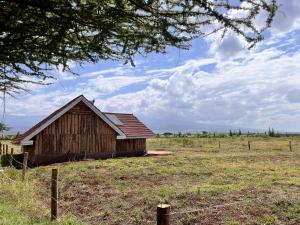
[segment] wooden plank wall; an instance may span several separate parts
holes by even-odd
[[[76,154],[85,154],[87,155],[102,152],[110,152],[114,153],[116,150],[116,139],[117,133],[89,108],[84,103],[80,102],[65,114],[50,125],[35,137],[34,141],[35,145],[35,149],[34,151],[35,155],[50,155],[54,153],[59,154],[73,153]]]
[[[142,139],[123,139],[117,140],[117,152],[122,152],[139,151],[145,151],[146,149],[146,139],[144,138]]]

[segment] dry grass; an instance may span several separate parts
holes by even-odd
[[[60,180],[60,214],[69,217],[75,215],[81,223],[94,224],[155,224],[155,210],[158,203],[164,202],[172,205],[172,212],[182,212],[195,209],[206,209],[202,211],[176,214],[172,215],[172,224],[225,224],[229,225],[242,224],[300,224],[300,138],[293,138],[293,151],[289,152],[288,138],[251,138],[251,151],[248,150],[247,137],[218,139],[210,138],[160,138],[148,140],[148,149],[172,150],[175,154],[166,156],[113,159],[85,162],[67,163],[37,168],[30,171],[28,184],[33,184],[37,208],[40,202],[47,206],[49,202],[50,171],[52,167],[58,167]],[[4,193],[0,193],[0,204],[13,208],[16,200],[3,202]],[[30,217],[34,210],[23,213]],[[225,205],[221,208],[213,209],[214,205]],[[46,209],[41,211],[41,215],[47,214]],[[220,139],[221,149],[217,146]],[[28,206],[34,208],[35,204]],[[42,221],[38,217],[36,221]],[[69,225],[75,223],[69,221]],[[3,218],[7,218],[6,213]]]

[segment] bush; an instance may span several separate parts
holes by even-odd
[[[24,154],[15,154],[13,155],[12,166],[16,168],[20,168],[22,167],[22,163],[24,158]],[[6,167],[10,166],[11,156],[12,155],[2,155],[1,158],[0,163],[2,167]]]
[[[1,139],[2,140],[12,140],[17,136],[15,135],[4,135],[6,136],[2,136]]]

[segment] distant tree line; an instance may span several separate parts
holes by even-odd
[[[16,132],[18,133],[14,135],[10,134],[8,134],[4,133],[11,130],[11,128],[4,123],[2,122],[0,122],[0,139],[5,140],[11,140],[18,136],[19,134],[20,136],[20,132]]]
[[[201,138],[212,138],[217,137],[215,138],[235,137],[243,136],[252,137],[281,137],[296,136],[300,136],[300,133],[280,133],[279,131],[275,131],[273,128],[269,128],[268,131],[262,132],[252,132],[248,131],[246,132],[242,132],[241,129],[235,130],[229,130],[229,132],[212,132],[208,131],[194,132],[195,133],[189,132],[171,132],[157,133],[156,136],[158,138],[164,137],[165,138],[169,138],[173,137],[178,138],[190,137]]]

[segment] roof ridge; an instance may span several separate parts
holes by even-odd
[[[12,142],[17,144],[20,141],[25,137],[36,130],[39,126],[47,122],[48,121],[57,114],[61,111],[66,107],[76,100],[81,97],[85,97],[82,95],[80,95],[75,98],[71,100],[54,111],[47,116],[42,119],[30,128],[27,130],[22,134],[15,138]]]
[[[101,113],[108,114],[118,114],[131,115],[135,115],[132,113],[128,113],[114,112],[103,112]]]

